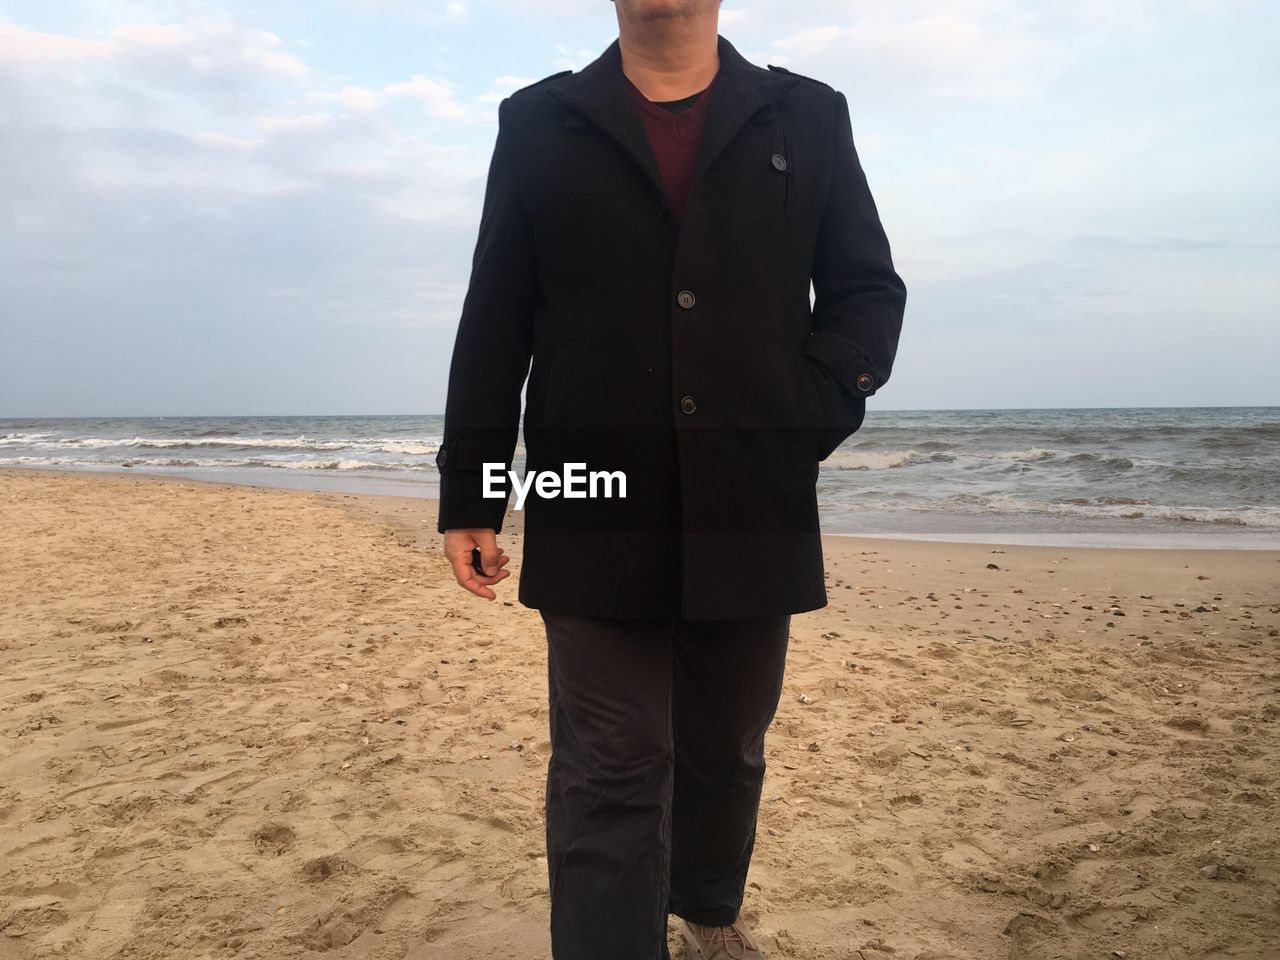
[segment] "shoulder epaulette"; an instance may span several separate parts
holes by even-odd
[[[767,68],[772,71],[786,74],[816,83],[823,84],[824,82],[812,77],[801,74],[782,66],[771,64],[767,64]]]

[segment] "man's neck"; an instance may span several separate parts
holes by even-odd
[[[719,70],[717,18],[711,17],[695,21],[662,21],[657,25],[680,28],[672,29],[628,30],[623,23],[619,36],[623,73],[651,101],[675,101],[707,88]]]

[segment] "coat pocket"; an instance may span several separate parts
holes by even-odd
[[[815,380],[816,374],[810,362],[801,354],[793,354],[792,363],[799,381],[798,388],[800,396],[799,406],[801,413],[795,428],[802,449],[815,459],[820,459],[822,440],[825,428],[825,412],[818,386]]]

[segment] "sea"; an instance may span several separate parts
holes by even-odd
[[[1125,408],[869,411],[861,428],[823,463],[817,487],[823,527],[830,534],[1006,544],[1121,547],[1280,549],[1280,407]],[[265,486],[434,498],[439,492],[435,461],[444,422],[439,415],[0,419],[0,467],[144,473]],[[518,447],[515,468],[522,469],[523,450]]]

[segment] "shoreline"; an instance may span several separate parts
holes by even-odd
[[[1257,545],[1243,541],[1248,537],[1265,538],[1271,534],[1255,533],[1243,535],[1210,533],[1189,535],[1184,531],[1156,536],[1110,532],[1101,533],[931,532],[856,532],[827,529],[824,523],[823,539],[834,538],[879,541],[967,544],[994,547],[1033,547],[1073,549],[1177,551],[1221,551],[1267,553],[1280,552],[1280,543]],[[408,482],[401,480],[362,480],[363,490],[345,489],[338,485],[326,489],[312,484],[322,476],[308,477],[289,475],[290,482],[266,482],[260,477],[244,479],[189,475],[181,472],[126,468],[99,469],[84,467],[28,466],[2,466],[0,476],[9,471],[32,474],[85,475],[112,477],[147,477],[162,481],[196,483],[216,486],[312,493],[333,497],[386,497],[396,500],[437,502],[438,483],[422,483],[430,492],[410,491]],[[508,509],[507,526],[521,523],[520,512]]]

